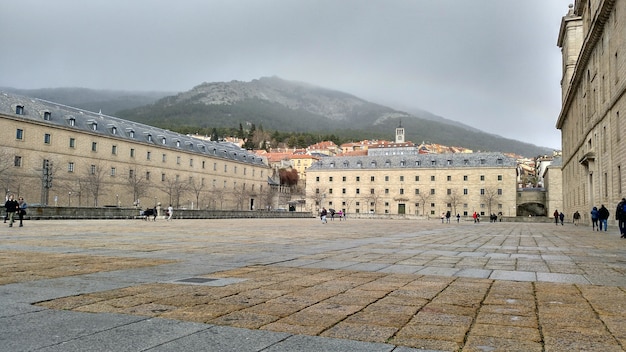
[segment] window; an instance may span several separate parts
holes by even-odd
[[[431,176],[431,181],[434,182],[435,180],[435,176],[433,176],[435,175]]]
[[[146,155],[146,159],[149,160],[151,160],[151,151],[147,151]]]
[[[162,155],[162,162],[166,162],[167,160],[166,154],[164,152]]]
[[[114,145],[112,147],[112,155],[117,155],[117,147],[118,146]]]
[[[343,188],[342,190],[342,194],[346,194],[346,188]]]
[[[167,139],[164,137],[162,137],[161,141],[163,145],[166,145],[167,143]]]
[[[469,159],[464,159],[463,164],[465,165],[469,165]]]
[[[347,179],[347,177],[345,176],[344,177],[343,175],[342,180],[344,183]]]
[[[502,195],[502,189],[498,189],[497,192],[498,195]]]
[[[24,115],[24,106],[20,105],[17,105],[15,110],[17,115]]]
[[[399,192],[399,194],[403,195],[404,194],[404,190],[402,187]]]
[[[482,165],[486,164],[486,160],[484,159],[480,159],[480,164]]]
[[[375,194],[375,191],[372,187],[370,190],[370,194]]]
[[[224,172],[227,172],[227,165],[224,165]]]
[[[450,159],[447,160],[447,164],[448,166],[452,165],[452,160]]]
[[[431,189],[430,192],[431,195],[435,195],[435,189]]]
[[[421,161],[420,160],[416,160],[415,162],[415,166],[420,166],[421,165]]]
[[[468,189],[466,188],[463,189],[463,194],[466,195],[468,195]]]
[[[503,165],[503,159],[501,158],[499,158],[496,160],[496,164],[499,165]]]
[[[24,131],[21,129],[17,129],[16,132],[16,139],[18,140],[22,140],[24,135]]]
[[[420,190],[419,189],[415,189],[415,194],[418,195],[420,194]]]
[[[113,126],[111,129],[111,133],[114,135],[118,134],[117,133],[117,127]]]
[[[466,175],[463,176],[463,181],[468,181],[468,176]]]
[[[497,178],[498,181],[502,181],[503,178],[502,175],[498,175]]]
[[[20,156],[15,156],[14,161],[14,166],[17,167],[21,167],[22,165],[22,157]]]
[[[132,179],[133,179],[135,174],[134,175],[134,171],[135,170],[131,169],[129,171],[129,178]]]
[[[68,172],[74,172],[74,168],[75,166],[73,162],[69,162],[68,165]]]
[[[161,176],[161,180],[163,183],[166,179],[166,177],[165,173],[162,173]]]
[[[92,142],[92,145],[91,150],[95,152],[97,151],[97,142]]]
[[[400,176],[400,182],[404,182],[404,176]]]
[[[133,131],[132,129],[128,131],[129,136],[130,138],[134,138],[135,136],[135,134],[134,129]]]
[[[447,189],[447,195],[451,195],[452,194],[452,190],[451,189]]]
[[[485,195],[485,189],[483,188],[480,189],[480,194],[483,195]]]
[[[400,162],[400,166],[403,167],[406,165],[406,161],[405,160],[401,160]]]
[[[329,182],[332,182],[333,181],[333,177],[331,175],[329,178]]]
[[[217,169],[217,163],[213,163],[213,171],[216,171]],[[319,182],[319,179],[318,180]]]
[[[68,119],[68,124],[71,126],[75,126],[76,122],[75,118],[71,117],[73,118]]]
[[[179,165],[181,164],[181,158],[182,157],[178,156],[176,158],[176,164]]]
[[[356,194],[360,194],[360,190],[358,187],[356,190]]]
[[[46,121],[49,121],[51,118],[51,112],[47,111],[45,111],[43,115],[43,119]]]
[[[150,171],[146,171],[146,180],[150,180],[150,175],[151,177]]]
[[[75,138],[70,138],[69,141],[69,147],[71,148],[75,148]]]
[[[447,181],[451,181],[452,178],[449,174],[447,177]]]
[[[385,176],[384,178],[385,182],[388,182],[389,180],[389,176]]]
[[[385,194],[389,194],[389,190],[387,187],[384,191]]]
[[[333,193],[333,189],[331,187],[329,190],[329,194],[332,194]]]
[[[431,160],[431,166],[436,166],[437,164],[436,160]]]
[[[97,131],[97,122],[92,122],[91,124],[91,128],[93,131]]]
[[[371,182],[375,182],[375,176],[371,176],[370,178]]]
[[[418,182],[419,182],[420,178],[419,176],[415,176],[415,181]]]
[[[316,182],[319,182],[320,181],[320,177],[318,176],[316,176]]]
[[[136,149],[132,148],[130,150],[130,157],[133,158],[135,157],[135,150]]]
[[[193,158],[190,158],[189,162],[189,166],[192,167],[193,167]],[[245,169],[243,170],[245,171]],[[245,174],[245,172],[243,173]]]
[[[201,164],[201,168],[204,169],[206,168],[206,162],[204,159]]]
[[[110,175],[113,176],[117,175],[116,174],[116,169],[115,167],[111,167]]]
[[[51,135],[47,133],[45,134],[44,135],[44,143],[46,144],[50,144],[51,142]]]
[[[94,175],[95,173],[96,175],[96,165],[92,165],[94,164],[90,165],[90,174]]]
[[[480,176],[480,181],[484,181],[485,180],[485,176],[483,175]]]
[[[356,179],[357,182],[360,182],[360,176],[357,176]]]

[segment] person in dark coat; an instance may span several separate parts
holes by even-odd
[[[7,217],[9,221],[9,227],[13,227],[13,223],[15,222],[15,216],[18,211],[19,213],[19,204],[14,198],[14,194],[10,194],[8,199],[5,203],[6,213],[7,211]]]
[[[602,204],[600,209],[598,211],[599,226],[599,230],[602,231],[604,227],[604,231],[608,231],[608,219],[610,215],[609,210]]]
[[[599,212],[597,208],[598,207],[593,207],[591,211],[592,229],[595,230],[599,231],[599,226],[598,222],[599,216]]]
[[[618,222],[621,238],[626,238],[626,198],[622,198],[622,199],[618,204],[616,209],[616,213],[615,215]]]

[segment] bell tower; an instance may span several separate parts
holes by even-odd
[[[401,124],[401,120],[400,123],[398,127],[396,128],[396,132],[395,143],[404,143],[405,141],[405,133],[404,129]]]

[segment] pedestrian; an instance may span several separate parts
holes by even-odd
[[[5,202],[5,206],[7,214],[7,217],[9,221],[9,227],[13,227],[13,223],[15,222],[15,216],[16,214],[19,210],[19,203],[14,199],[14,195],[10,194],[7,201]]]
[[[596,230],[599,231],[599,223],[598,225],[599,213],[597,207],[594,206],[591,211],[592,229],[592,230]]]
[[[23,227],[23,219],[26,214],[27,203],[24,201],[23,197],[19,197],[18,200],[19,208],[18,212],[19,216],[19,227]]]
[[[555,225],[559,226],[558,225],[559,219],[559,211],[555,209],[555,212],[554,210],[553,216],[555,221]]]
[[[321,211],[320,216],[321,221],[323,224],[327,223],[327,218],[326,220],[327,214],[327,210],[323,207]]]
[[[577,226],[579,222],[580,218],[580,214],[577,210],[573,215],[573,222],[575,226]]]
[[[477,224],[477,214],[475,211],[472,216],[475,224],[476,222]]]
[[[604,228],[605,233],[608,229],[608,219],[610,215],[609,210],[603,205],[605,204],[601,204],[601,206],[599,210],[598,209],[599,228],[601,232]]]
[[[447,211],[445,216],[446,218],[446,223],[450,223],[451,212],[449,211]]]
[[[616,209],[616,213],[615,215],[618,222],[621,238],[626,238],[626,198],[622,198],[622,199],[618,204]]]
[[[170,204],[167,209],[167,214],[166,212],[167,217],[167,221],[171,220],[171,219],[173,215],[173,210],[174,210],[171,204]]]
[[[441,214],[441,222],[443,225],[444,222],[445,214],[443,211]]]
[[[564,225],[564,220],[565,216],[563,212],[560,212],[559,215],[560,222],[563,227]]]
[[[335,210],[331,208],[330,210],[329,208],[329,210],[331,217],[331,221],[334,221],[335,211]]]
[[[460,215],[458,212],[456,216],[457,220],[457,223],[461,222],[460,221]]]
[[[343,216],[343,213],[341,209],[337,212],[337,213],[339,220],[340,222]]]

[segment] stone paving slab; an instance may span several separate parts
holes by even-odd
[[[462,351],[625,351],[626,342],[626,242],[614,231],[600,234],[583,227],[520,223],[442,224],[435,221],[384,220],[353,220],[322,225],[314,219],[232,219],[224,220],[184,220],[150,223],[128,220],[28,221],[25,227],[0,231],[0,341],[0,349],[57,351],[112,350],[145,351],[187,350],[280,351]],[[34,337],[32,327],[43,324]]]

